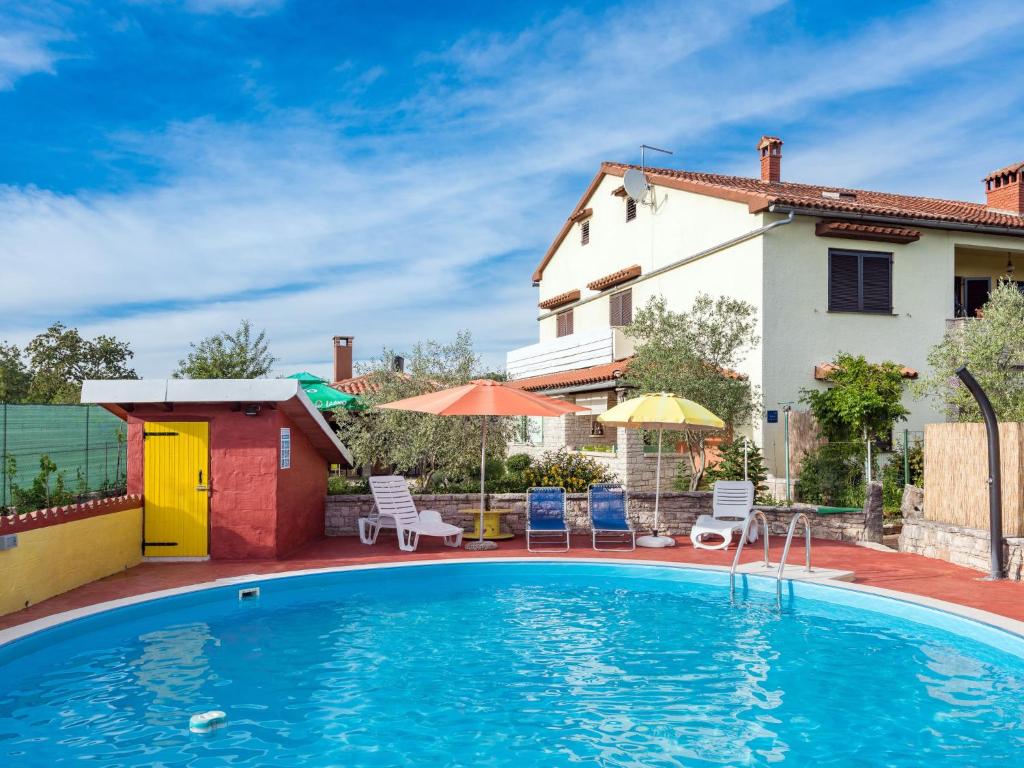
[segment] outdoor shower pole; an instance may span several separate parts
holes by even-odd
[[[988,445],[989,485],[990,551],[990,571],[989,580],[1003,580],[1003,535],[1001,497],[1001,468],[999,430],[997,420],[989,399],[977,381],[964,365],[954,371],[970,392],[979,405],[985,421]]]

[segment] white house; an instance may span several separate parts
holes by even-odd
[[[974,316],[997,278],[1015,275],[1015,265],[1024,265],[1024,162],[985,176],[986,204],[795,183],[781,180],[782,139],[764,136],[757,147],[761,166],[760,179],[648,167],[649,204],[639,204],[624,193],[623,175],[632,165],[604,162],[532,274],[539,292],[538,343],[507,353],[507,372],[524,388],[587,401],[599,412],[613,397],[632,350],[621,329],[651,296],[662,295],[671,309],[688,309],[698,292],[742,298],[758,308],[760,341],[739,371],[761,390],[765,411],[748,435],[763,448],[770,471],[780,475],[785,463],[783,426],[787,404],[799,411],[801,390],[822,385],[828,362],[840,351],[901,363],[910,378],[926,368],[926,355],[954,318]],[[637,442],[622,430],[616,435],[594,434],[593,418],[573,417],[530,426],[516,452],[563,445],[613,457],[621,477]],[[927,403],[906,396],[910,430],[940,418]]]

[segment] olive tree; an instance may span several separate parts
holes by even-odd
[[[375,405],[446,389],[482,377],[480,360],[473,350],[471,335],[462,331],[452,343],[418,342],[407,357],[403,371],[394,370],[394,352],[388,350],[360,371],[368,377],[368,392],[360,397],[368,407],[353,413],[340,408],[335,412],[339,438],[349,447],[360,466],[381,467],[403,473],[415,473],[419,478],[421,490],[428,491],[464,481],[479,473],[482,417],[438,416],[414,412],[374,408]],[[504,458],[510,433],[509,419],[491,419],[488,426],[488,460]]]
[[[717,415],[732,429],[749,423],[760,406],[759,394],[746,377],[735,372],[758,341],[756,307],[743,300],[699,294],[689,310],[681,312],[669,310],[663,297],[653,297],[635,316],[625,333],[634,341],[636,350],[623,383],[641,392],[671,392],[699,403]],[[705,472],[707,460],[707,439],[713,432],[688,430],[680,433],[687,446],[690,472],[689,486],[692,491],[699,487]]]
[[[1003,279],[992,291],[980,317],[967,320],[947,330],[942,340],[928,354],[930,373],[915,384],[912,391],[919,396],[931,398],[951,421],[980,421],[982,417],[976,402],[954,373],[959,367],[966,365],[986,392],[999,421],[1024,421],[1024,375],[1016,366],[1024,361],[1024,295],[1015,283]]]
[[[179,363],[177,369],[173,374],[173,378],[206,379],[249,379],[266,377],[270,372],[277,359],[269,353],[265,329],[254,335],[251,321],[243,319],[235,333],[223,332],[208,337],[197,343],[190,344],[191,350]]]

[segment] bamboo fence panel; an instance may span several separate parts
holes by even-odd
[[[926,519],[987,531],[989,524],[987,439],[984,423],[946,423],[927,425],[925,429],[924,514]],[[1013,537],[1024,536],[1024,423],[1000,423],[1003,535]]]

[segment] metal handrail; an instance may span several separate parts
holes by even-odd
[[[784,569],[798,522],[803,521],[805,538],[805,565],[804,572],[811,573],[811,528],[808,516],[802,512],[794,515],[788,528],[787,536],[777,573],[777,602],[781,603],[781,596],[782,582]]]
[[[761,510],[754,510],[745,520],[741,535],[730,571],[730,600],[734,599],[735,585],[735,573],[740,561],[741,554],[748,537],[750,527],[753,521],[760,519],[764,553],[764,560],[763,564],[765,568],[770,567],[769,552],[769,524],[766,514]]]

